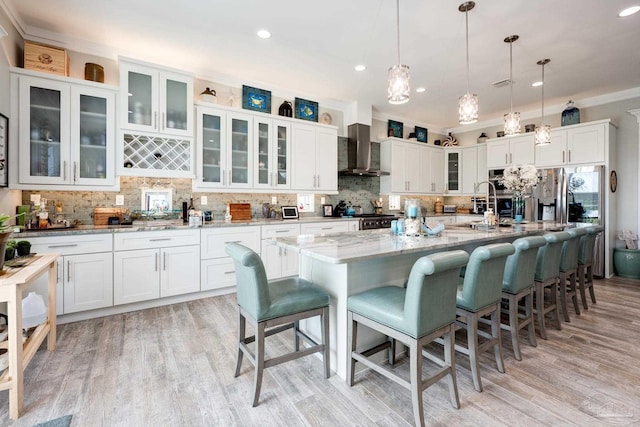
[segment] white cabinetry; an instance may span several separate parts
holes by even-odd
[[[261,257],[263,261],[268,279],[275,279],[290,276],[297,275],[299,271],[299,256],[297,252],[271,244],[269,239],[280,237],[294,237],[300,235],[300,224],[296,223],[284,223],[286,224],[268,225],[262,226],[262,240]]]
[[[32,245],[30,250],[35,253],[58,253],[62,256],[58,257],[57,311],[58,315],[113,306],[113,279],[112,234],[90,234],[86,235],[56,236],[28,238]],[[47,293],[47,278],[45,276],[35,281],[34,290],[45,297]]]
[[[326,221],[314,223],[305,223],[300,225],[300,234],[309,234],[320,235],[345,232],[358,230],[358,220],[352,220],[344,219],[339,221]]]
[[[487,141],[487,165],[488,169],[497,169],[504,168],[511,165],[534,164],[535,157],[534,140],[534,135],[532,133],[523,135],[507,136]]]
[[[233,242],[241,244],[260,254],[260,237],[261,231],[259,226],[233,226],[224,228],[204,229],[201,230],[201,245],[200,250],[201,268],[202,274],[200,288],[202,291],[230,287],[236,285],[236,279],[234,262],[226,253],[225,248],[225,244],[229,242]]]
[[[569,165],[594,164],[601,164],[605,162],[606,155],[606,140],[608,139],[609,127],[609,120],[601,122],[595,122],[553,129],[551,133],[551,143],[535,147],[535,163],[537,167],[551,167]]]
[[[292,137],[292,160],[291,164],[292,174],[292,189],[303,191],[309,191],[327,193],[337,193],[337,128],[328,126],[293,123],[291,127]]]
[[[460,166],[461,183],[460,194],[474,194],[474,189],[476,184],[483,181],[487,181],[488,177],[487,172],[487,146],[485,144],[477,146],[465,147],[461,149],[461,168]]]
[[[118,233],[114,234],[114,304],[123,304],[200,291],[200,278],[199,247],[200,235],[199,230],[171,230]]]
[[[389,171],[390,175],[380,177],[381,194],[443,194],[445,185],[445,152],[440,148],[429,147],[424,144],[404,141],[399,139],[390,138],[381,142],[381,169]]]
[[[442,194],[445,189],[445,172],[444,151],[440,148],[434,148],[425,146],[420,148],[420,162],[419,166],[420,176],[420,183],[418,188],[421,188],[424,192],[434,194]]]
[[[254,119],[255,150],[256,154],[253,162],[254,168],[253,172],[254,180],[253,187],[257,189],[286,189],[291,187],[291,178],[289,173],[291,165],[291,124],[285,121],[268,119],[256,116]]]
[[[462,193],[462,168],[463,164],[462,157],[462,149],[445,149],[445,166],[446,190],[450,193]]]
[[[52,188],[39,186],[37,184],[57,185],[63,188],[89,189],[95,186],[115,186],[115,104],[116,88],[62,77],[47,77],[41,73],[12,69],[12,86],[15,92],[13,111],[17,120],[18,136],[14,148],[18,154],[15,181],[33,188]],[[16,160],[10,151],[12,162]]]

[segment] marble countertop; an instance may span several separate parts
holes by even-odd
[[[293,249],[301,254],[324,262],[337,264],[397,255],[458,247],[470,244],[488,244],[493,241],[508,238],[514,239],[530,235],[541,234],[545,232],[562,230],[564,226],[558,223],[541,222],[516,225],[509,227],[498,227],[489,231],[482,231],[474,230],[467,226],[449,226],[437,237],[418,236],[414,237],[391,235],[389,229],[369,230],[336,234],[318,235],[301,235],[297,237],[282,237],[274,239],[273,243],[279,246]]]
[[[194,228],[197,229],[205,229],[227,227],[272,225],[296,223],[307,223],[331,221],[358,221],[358,218],[344,217],[305,217],[295,220],[257,219],[232,221],[228,222],[221,220],[214,220],[206,223],[201,227],[190,227],[179,220],[134,221],[133,225],[116,225],[112,226],[80,225],[68,228],[53,228],[42,230],[33,230],[23,231],[19,233],[14,232],[12,237],[15,239],[25,239],[32,237],[65,236],[87,234],[114,233],[145,231],[169,230]]]

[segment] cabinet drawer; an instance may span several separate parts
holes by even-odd
[[[183,230],[172,230],[150,231],[116,233],[114,236],[114,250],[117,251],[143,249],[193,245],[200,243],[200,230],[188,229]]]
[[[349,232],[349,223],[351,222],[344,220],[346,221],[336,221],[319,223],[305,224],[301,224],[301,234],[325,234],[343,232]]]
[[[224,258],[204,260],[201,263],[201,285],[200,287],[202,291],[228,287],[236,285],[236,281],[235,266],[233,261],[229,256]]]
[[[293,224],[286,224],[270,225],[262,226],[262,239],[267,239],[281,237],[294,237],[300,234],[300,224],[297,223]]]
[[[228,227],[213,229],[203,229],[201,236],[201,259],[207,259],[228,257],[225,251],[225,244],[229,242],[235,242],[243,245],[260,254],[260,243],[261,231],[259,226],[240,226],[238,227]]]
[[[31,253],[58,253],[61,255],[70,255],[91,253],[108,252],[112,251],[113,247],[113,241],[112,234],[108,233],[104,234],[95,234],[45,237],[25,238],[32,244],[31,249]],[[20,239],[22,239],[22,234],[20,234]]]

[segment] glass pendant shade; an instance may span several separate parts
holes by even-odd
[[[551,129],[550,125],[542,124],[535,129],[535,145],[545,145],[551,143]]]
[[[504,129],[505,135],[513,135],[521,133],[520,116],[520,112],[512,112],[504,115],[504,122],[505,120]]]
[[[470,124],[474,123],[478,121],[478,98],[476,94],[467,93],[459,98],[459,124]]]
[[[388,102],[391,104],[403,104],[409,101],[410,91],[410,84],[409,86],[410,76],[409,67],[405,65],[395,65],[389,68],[388,77]]]

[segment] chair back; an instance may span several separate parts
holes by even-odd
[[[575,228],[567,230],[571,237],[567,240],[563,242],[561,256],[560,271],[565,272],[577,269],[578,263],[578,257],[580,242],[580,238],[586,234],[586,230],[583,228]]]
[[[515,253],[507,257],[504,274],[502,287],[503,291],[515,294],[525,289],[530,287],[534,284],[537,250],[546,244],[546,240],[541,236],[531,236],[529,237],[519,238],[512,243],[515,249]]]
[[[437,253],[419,258],[414,264],[411,270],[407,285],[404,308],[404,320],[406,331],[419,338],[430,332],[455,321],[455,314],[457,286],[460,268],[466,264],[469,258],[468,252],[461,250]]]
[[[542,282],[559,276],[562,247],[564,241],[568,240],[572,236],[567,232],[562,231],[547,234],[543,236],[547,243],[543,246],[539,248],[536,259],[536,266],[535,281]]]
[[[478,247],[473,251],[467,264],[463,282],[462,293],[458,295],[457,304],[470,311],[475,311],[496,303],[501,300],[501,293],[506,261],[507,257],[515,252],[514,246],[509,243],[498,243]]]
[[[598,233],[602,232],[603,228],[602,226],[591,226],[586,228],[586,234],[580,238],[580,245],[578,255],[578,264],[584,265],[592,263],[594,255],[594,250],[596,237]]]
[[[269,291],[268,281],[263,263],[258,254],[245,246],[237,243],[226,243],[225,248],[226,252],[234,260],[237,285],[237,301],[239,306],[255,319],[259,319],[269,309],[271,302]]]

